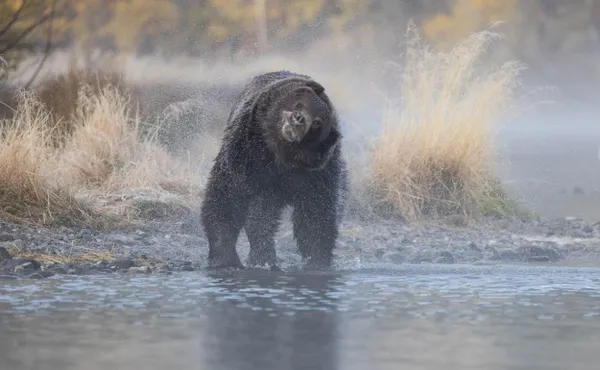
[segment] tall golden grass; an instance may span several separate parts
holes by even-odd
[[[40,101],[47,107],[53,117],[53,122],[58,126],[60,132],[71,132],[70,128],[70,124],[75,118],[74,116],[78,107],[79,96],[81,89],[84,85],[95,94],[99,94],[104,87],[110,86],[123,94],[130,94],[125,84],[122,73],[118,72],[116,68],[107,69],[87,68],[79,66],[72,61],[66,73],[60,74],[49,75],[38,84],[36,91]]]
[[[182,161],[172,157],[150,136],[143,137],[139,132],[140,120],[130,109],[130,98],[118,88],[109,84],[99,89],[83,83],[79,89],[73,112],[70,118],[69,130],[57,128],[61,119],[54,120],[55,116],[33,91],[23,91],[19,93],[16,113],[11,119],[3,121],[0,130],[3,144],[0,150],[0,182],[2,186],[2,212],[9,217],[42,223],[68,219],[87,222],[96,222],[100,216],[113,216],[133,220],[142,213],[156,212],[157,207],[168,205],[170,213],[184,212],[193,206],[202,181],[194,171]],[[56,135],[61,135],[61,145],[56,146]]]
[[[19,107],[11,119],[2,121],[0,128],[0,138],[2,142],[0,149],[0,213],[3,218],[14,220],[47,223],[64,218],[76,220],[86,220],[88,215],[77,203],[69,193],[54,188],[44,180],[46,175],[50,171],[49,165],[54,159],[50,125],[51,115],[45,110],[41,108],[33,94],[25,92],[21,92],[18,97]]]
[[[182,207],[193,201],[202,183],[198,173],[184,161],[174,158],[156,142],[155,137],[142,135],[140,131],[140,118],[130,111],[130,99],[114,88],[108,87],[98,93],[93,91],[81,94],[75,119],[76,124],[74,131],[54,160],[53,164],[55,177],[51,182],[62,189],[68,189],[79,197],[92,203],[100,201],[104,208],[112,202],[118,215],[122,215],[122,202],[113,200],[124,199],[131,199],[134,203],[142,200],[148,206],[151,202],[180,203]]]
[[[514,204],[508,200],[494,173],[494,127],[516,107],[514,98],[523,65],[513,61],[490,67],[479,63],[489,44],[501,36],[489,30],[476,33],[464,39],[447,52],[433,50],[419,36],[412,26],[399,81],[400,98],[392,101],[385,115],[381,136],[371,151],[369,174],[358,180],[374,209],[401,216],[408,220],[419,220],[455,214],[472,215],[482,212],[512,212]]]

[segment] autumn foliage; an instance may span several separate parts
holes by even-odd
[[[428,39],[446,50],[459,40],[500,21],[510,23],[503,32],[514,43],[520,45],[524,54],[533,48],[524,42],[535,43],[540,52],[553,50],[570,43],[569,31],[587,32],[600,26],[600,0],[577,2],[494,0],[381,1],[377,0],[5,0],[0,5],[0,53],[7,63],[17,59],[17,54],[32,48],[40,50],[51,34],[53,48],[73,47],[85,55],[96,50],[131,53],[172,55],[189,54],[207,58],[229,56],[239,53],[251,54],[259,50],[264,51],[275,50],[281,47],[293,48],[331,35],[347,32],[370,37],[377,34],[379,44],[392,34],[401,35],[409,19],[413,20]],[[31,28],[32,23],[40,26]]]

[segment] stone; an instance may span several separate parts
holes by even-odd
[[[133,237],[125,235],[117,234],[114,234],[107,236],[106,240],[108,241],[106,242],[122,245],[130,245],[135,243],[135,239]]]
[[[590,234],[594,232],[594,231],[593,227],[589,225],[585,225],[582,229],[583,232],[587,234]]]
[[[376,250],[375,248],[374,254],[375,258],[380,259],[385,253],[387,251],[383,248],[377,248]]]
[[[113,267],[117,269],[121,269],[125,270],[128,269],[134,265],[134,262],[132,258],[124,258],[120,259],[117,259],[111,262],[110,265],[111,269],[113,269]]]
[[[55,273],[51,271],[47,271],[48,270],[44,271],[39,271],[35,273],[39,274],[45,278],[51,277],[55,275]]]
[[[57,266],[57,263],[52,261],[48,261],[50,262],[46,262],[43,266],[44,269],[47,270],[53,268]]]
[[[67,274],[67,270],[60,266],[56,266],[48,269],[47,272],[50,272],[54,274],[58,274],[62,275]]]
[[[451,252],[447,251],[441,251],[434,249],[426,249],[414,253],[410,260],[414,263],[432,263],[451,264],[455,262],[455,257]]]
[[[4,234],[0,234],[0,242],[11,242],[15,240],[15,239],[12,235],[2,233]]]
[[[93,268],[98,269],[106,269],[108,265],[108,262],[104,260],[102,260],[95,262],[92,266]]]
[[[447,264],[451,264],[455,263],[455,258],[453,254],[451,252],[447,251],[440,251],[439,253],[438,251],[438,256],[434,259],[433,263]]]
[[[533,245],[529,246],[524,246],[517,248],[516,253],[519,253],[520,259],[524,262],[555,262],[560,260],[563,258],[561,254],[552,247],[548,247],[536,246]]]
[[[29,262],[26,262],[20,265],[20,266],[24,268],[26,270],[35,270],[35,267],[33,263]]]
[[[498,260],[508,262],[513,262],[520,261],[521,259],[520,253],[512,249],[508,248],[504,249],[498,249],[494,255],[489,259],[494,260]]]
[[[469,242],[468,244],[468,248],[473,251],[480,252],[482,252],[482,249],[474,242]]]
[[[11,260],[12,258],[12,257],[8,251],[5,247],[0,247],[0,261],[7,260]]]
[[[397,252],[391,252],[384,255],[384,259],[389,262],[397,264],[401,264],[405,262],[406,261],[406,257],[403,253]]]
[[[194,271],[194,269],[192,265],[190,264],[184,264],[181,268],[182,271]]]
[[[151,272],[151,268],[148,266],[141,266],[137,267],[130,267],[128,270],[128,272],[133,273],[139,273],[148,274]]]
[[[443,218],[443,223],[446,225],[453,227],[465,227],[468,225],[468,221],[465,216],[461,215],[450,215]]]

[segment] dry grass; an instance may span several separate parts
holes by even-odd
[[[57,219],[88,220],[88,214],[79,206],[70,193],[55,189],[47,184],[43,180],[44,173],[49,171],[48,165],[53,159],[53,146],[50,138],[51,126],[51,115],[39,105],[32,93],[21,92],[18,97],[20,107],[12,119],[3,121],[0,127],[0,135],[2,142],[0,149],[0,200],[1,204],[0,213],[3,218],[21,221],[48,223]]]
[[[360,180],[362,188],[368,193],[374,209],[401,216],[411,221],[455,214],[471,215],[480,212],[509,212],[512,207],[494,176],[493,127],[513,106],[513,97],[522,65],[511,61],[494,68],[482,68],[478,63],[486,48],[498,35],[489,31],[477,33],[463,40],[448,52],[434,51],[420,40],[414,29],[410,29],[413,33],[406,51],[405,65],[400,75],[400,90],[403,98],[393,101],[385,115],[381,137],[371,152],[370,173]]]
[[[75,117],[80,97],[79,95],[84,85],[95,94],[100,94],[102,90],[109,86],[115,89],[124,95],[129,93],[125,85],[122,73],[120,73],[115,69],[88,69],[71,64],[67,72],[63,74],[51,75],[40,82],[36,89],[38,95],[40,100],[49,110],[53,117],[52,122],[56,124],[59,132],[71,134],[73,130],[72,126],[76,121],[77,117]]]
[[[70,251],[61,254],[43,253],[36,253],[27,251],[14,246],[9,246],[7,250],[13,258],[32,259],[43,263],[46,262],[52,262],[57,264],[74,263],[94,263],[102,260],[109,261],[125,256],[118,256],[108,252],[82,251],[81,253]]]
[[[21,92],[15,116],[3,122],[0,133],[3,139],[3,145],[0,149],[1,212],[5,218],[14,218],[46,224],[67,218],[88,223],[98,223],[98,217],[113,221],[115,217],[121,219],[133,220],[145,215],[157,215],[156,210],[163,206],[170,210],[162,212],[163,216],[179,216],[195,205],[200,182],[197,174],[182,162],[173,158],[150,137],[143,138],[139,131],[140,121],[130,109],[130,97],[117,87],[109,85],[97,90],[84,82],[79,85],[79,91],[68,129],[61,127],[47,106],[33,92]],[[53,145],[58,134],[61,138],[62,145]],[[154,212],[147,212],[150,204]]]
[[[31,252],[22,247],[14,245],[9,245],[6,249],[12,258],[17,259],[33,259],[39,262],[44,263],[51,262],[57,264],[92,264],[100,261],[104,261],[108,262],[129,257],[125,254],[119,254],[107,251],[96,251],[87,249],[82,247],[78,247],[60,252]],[[163,261],[159,259],[153,258],[134,258],[133,262],[137,264],[159,263]]]
[[[151,202],[174,204],[178,202],[182,207],[191,202],[198,191],[199,177],[183,162],[173,158],[150,137],[143,138],[140,132],[140,120],[130,112],[130,100],[115,89],[106,88],[99,93],[89,91],[81,95],[78,105],[75,130],[61,152],[55,159],[56,177],[53,182],[61,188],[68,189],[106,211],[110,209],[112,214],[121,216],[134,217],[136,208],[131,206],[142,199],[145,205]]]

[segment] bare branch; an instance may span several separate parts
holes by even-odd
[[[34,72],[32,76],[26,84],[25,87],[27,90],[37,77],[39,74],[50,54],[51,49],[52,45],[52,41],[54,25],[54,17],[52,17],[49,22],[48,26],[46,42],[42,59]],[[53,0],[51,7],[51,13],[55,12],[57,0]]]
[[[19,20],[21,13],[26,6],[28,2],[27,0],[23,0],[20,7],[18,8],[12,16],[7,24],[1,29],[0,30],[0,37],[6,33],[7,33],[10,28]]]
[[[15,39],[10,42],[0,50],[0,54],[4,54],[15,47],[26,37],[33,31],[38,27],[45,23],[47,21],[53,18],[55,14],[55,8],[47,14],[42,17],[31,25],[18,35]]]

